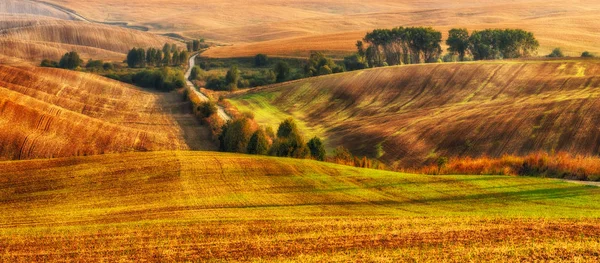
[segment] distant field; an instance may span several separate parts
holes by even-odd
[[[0,16],[0,55],[16,58],[37,64],[43,59],[59,60],[61,56],[70,51],[77,51],[85,59],[93,58],[119,62],[125,60],[125,55],[132,47],[151,47],[160,48],[166,43],[176,43],[182,47],[183,45],[170,39],[150,33],[141,32],[112,26],[95,24],[77,21],[59,20],[53,18],[13,15]]]
[[[383,68],[325,76],[251,90],[231,97],[230,101],[242,111],[254,111],[258,123],[275,127],[276,123],[290,116],[297,118],[306,134],[324,136],[332,147],[342,145],[352,150],[355,154],[376,157],[376,146],[381,144],[385,153],[380,159],[406,167],[418,165],[426,160],[431,160],[441,156],[483,156],[497,157],[506,154],[521,155],[537,151],[565,151],[573,154],[596,155],[600,152],[600,142],[598,135],[600,114],[594,109],[599,108],[600,60],[577,60],[567,61],[555,60],[549,61],[505,62],[415,65]]]
[[[0,73],[0,160],[43,158],[131,151],[191,149],[214,149],[212,143],[205,139],[209,137],[206,128],[202,127],[191,112],[191,105],[183,100],[183,95],[175,93],[154,93],[95,75],[65,70],[22,66],[9,66],[1,65]]]
[[[211,260],[244,261],[267,260],[316,261],[323,260],[341,262],[354,261],[441,260],[475,261],[504,260],[542,260],[593,261],[599,259],[600,239],[600,188],[546,179],[496,176],[423,176],[353,168],[314,161],[201,152],[153,152],[47,160],[1,162],[0,199],[0,261],[98,261],[202,261]]]

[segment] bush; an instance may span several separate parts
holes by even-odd
[[[73,51],[66,53],[61,59],[58,66],[61,68],[67,69],[71,69],[72,70],[77,68],[80,67],[83,62],[80,58],[79,54],[76,52]]]
[[[95,60],[89,59],[85,67],[90,70],[96,71],[103,70],[104,68],[104,62],[101,60]]]
[[[218,110],[217,106],[215,102],[203,102],[199,104],[197,108],[197,111],[201,118],[207,118],[214,114],[216,114]]]
[[[591,58],[595,57],[595,55],[587,51],[584,51],[581,55],[582,58]]]
[[[57,68],[58,66],[58,62],[47,59],[46,59],[42,60],[42,61],[40,66],[42,67],[46,67]]]
[[[105,71],[114,70],[115,67],[114,66],[112,63],[107,63],[109,62],[103,64],[103,68]]]
[[[561,49],[562,48],[556,48],[546,57],[555,58],[561,58],[565,57]]]
[[[364,56],[360,56],[359,54],[353,54],[355,55],[345,57],[344,59],[344,63],[346,70],[350,71],[357,70],[365,69],[368,66]]]
[[[131,83],[141,87],[149,88],[153,88],[160,91],[168,92],[178,88],[181,88],[185,86],[185,79],[183,73],[179,70],[168,68],[161,68],[163,69],[151,70],[145,70],[132,75],[131,76]]]
[[[190,80],[199,80],[204,78],[205,77],[205,73],[203,69],[198,66],[194,66],[192,69],[190,76]]]
[[[310,77],[313,76],[327,75],[327,74],[343,72],[343,68],[339,66],[330,58],[325,57],[322,53],[318,52],[313,52],[304,68],[306,76]]]

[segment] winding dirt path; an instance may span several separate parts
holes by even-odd
[[[209,98],[204,94],[196,89],[195,85],[189,80],[189,78],[191,74],[192,69],[195,65],[195,58],[199,55],[197,54],[193,54],[195,55],[191,56],[188,62],[188,68],[184,75],[186,79],[186,83],[189,91],[193,92],[200,100],[201,101],[209,101]],[[218,112],[217,110],[217,112],[219,117],[226,122],[232,119],[225,111],[223,107],[219,105],[217,105]]]

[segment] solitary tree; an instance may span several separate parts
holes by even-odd
[[[459,61],[464,61],[464,59],[469,47],[469,34],[467,29],[451,29],[449,32],[449,36],[446,42],[448,46],[448,51],[454,54],[457,54],[459,58]]]
[[[240,73],[238,69],[237,65],[233,65],[229,70],[227,73],[225,78],[226,82],[226,83],[229,87],[230,91],[233,91],[237,89],[239,80],[240,78]]]

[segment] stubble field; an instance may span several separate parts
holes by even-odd
[[[0,216],[0,259],[13,262],[48,261],[85,261],[89,260],[171,262],[184,260],[213,261],[393,261],[401,260],[434,261],[438,260],[477,261],[499,260],[522,261],[546,260],[594,262],[600,255],[599,188],[546,179],[496,176],[423,176],[354,168],[312,161],[213,153],[187,152],[153,152],[0,163],[2,171],[0,205],[3,212]]]

